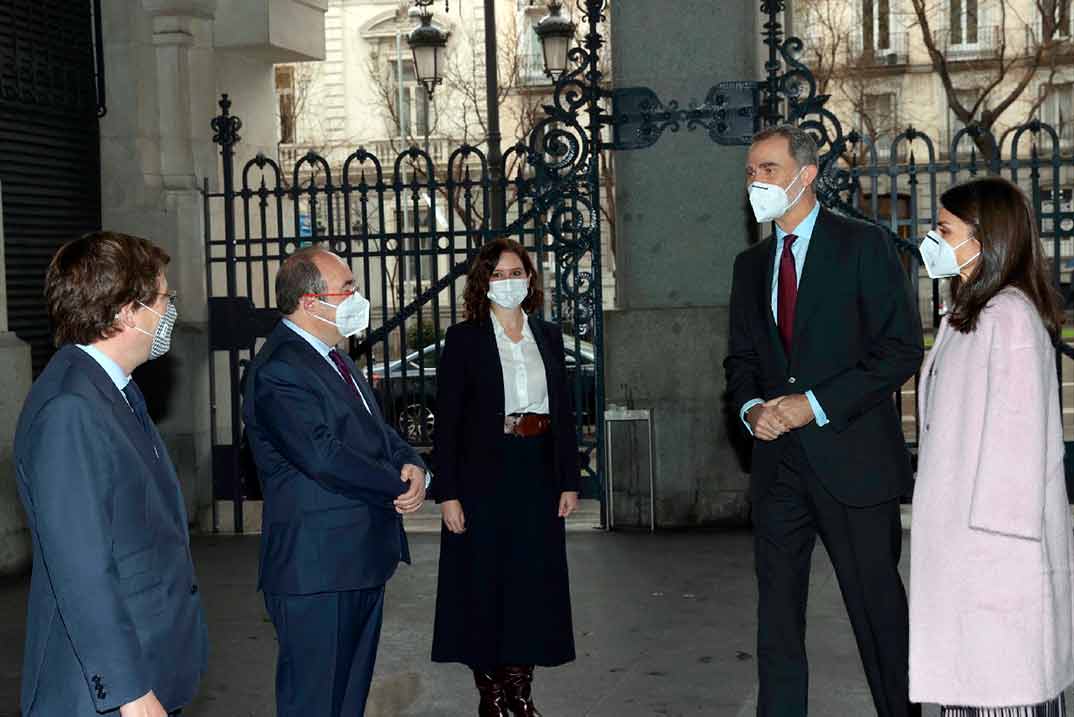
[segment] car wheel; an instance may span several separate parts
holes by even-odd
[[[397,424],[401,435],[409,444],[431,444],[435,422],[434,412],[424,404],[424,403],[401,404],[397,413]]]

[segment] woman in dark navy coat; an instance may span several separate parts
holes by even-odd
[[[577,507],[579,479],[577,442],[561,329],[532,315],[542,305],[542,293],[533,262],[520,244],[506,239],[486,244],[472,266],[465,291],[467,320],[448,329],[438,371],[438,398],[433,493],[443,512],[438,588],[432,660],[463,663],[472,669],[481,698],[479,713],[482,717],[539,716],[530,695],[534,665],[557,666],[575,658],[563,520]]]

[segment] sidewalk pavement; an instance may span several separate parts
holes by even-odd
[[[707,715],[719,717],[752,717],[755,711],[756,668],[754,650],[756,591],[753,578],[751,538],[748,533],[604,533],[594,530],[571,531],[568,538],[578,660],[569,666],[537,671],[535,686],[536,703],[546,717],[621,717]],[[197,536],[192,540],[211,637],[210,665],[197,700],[185,711],[185,717],[273,717],[273,677],[276,643],[261,597],[255,591],[258,537]],[[476,695],[467,669],[429,662],[439,535],[424,531],[411,536],[414,565],[402,566],[389,584],[382,641],[368,717],[450,717],[476,715]],[[808,641],[811,669],[810,715],[823,717],[857,717],[875,714],[834,574],[823,548],[817,545],[811,588]],[[17,716],[27,579],[0,584],[0,717]],[[939,711],[928,707],[926,717],[935,717]]]

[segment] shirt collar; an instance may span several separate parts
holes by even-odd
[[[791,233],[798,237],[799,243],[807,243],[811,238],[820,210],[820,203],[818,200],[810,212]],[[788,232],[783,231],[776,223],[775,228],[777,238],[781,243]]]
[[[490,310],[490,316],[492,320],[493,327],[496,338],[508,338],[503,327],[495,313]],[[528,314],[524,313],[524,320],[522,324],[522,334],[523,340],[533,340],[533,336],[528,321]]]
[[[96,347],[92,345],[87,345],[77,344],[78,348],[82,350],[95,360],[106,372],[119,391],[123,391],[131,379],[113,359]]]
[[[282,323],[306,341],[323,357],[328,358],[329,354],[333,347],[329,345],[317,337],[301,328],[288,319],[283,318]]]

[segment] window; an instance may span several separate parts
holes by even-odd
[[[980,97],[982,90],[975,88],[956,90],[956,95],[961,105],[968,110],[972,109],[974,105]],[[948,142],[953,141],[957,133],[965,127],[966,123],[961,121],[950,106],[948,106],[947,118],[948,130]],[[973,144],[972,138],[965,136],[959,141],[959,151],[968,151]],[[989,107],[987,98],[973,119],[978,119],[980,114]]]
[[[1044,87],[1045,96],[1040,108],[1040,117],[1041,121],[1051,126],[1059,136],[1062,143],[1067,144],[1074,140],[1074,124],[1072,116],[1074,112],[1074,83],[1064,83]]]
[[[979,41],[980,26],[979,15],[979,0],[949,0],[949,17],[950,39],[951,45],[976,45]]]
[[[1043,39],[1044,35],[1043,31],[1046,23],[1043,22],[1043,17],[1045,13],[1055,12],[1049,19],[1054,25],[1054,29],[1053,38],[1070,38],[1071,34],[1071,0],[1051,0],[1051,2],[1044,2],[1041,8],[1041,17],[1037,29],[1038,38]],[[1054,11],[1048,6],[1054,3]]]
[[[279,141],[283,144],[295,144],[295,124],[296,116],[294,91],[295,85],[294,68],[286,65],[277,65],[275,69],[275,84],[278,101],[279,127]]]
[[[417,81],[412,59],[397,64],[393,61],[389,68],[393,90],[393,99],[397,104],[399,100],[399,76],[401,68],[403,90],[401,98],[402,102],[398,117],[399,125],[396,130],[401,132],[403,137],[423,137],[431,131],[430,120],[430,98],[424,86]]]
[[[899,132],[898,109],[896,94],[892,91],[882,93],[866,94],[863,99],[859,129],[860,133],[871,137],[875,143],[877,151],[880,156],[887,156],[893,141]]]
[[[891,49],[891,0],[861,0],[862,18],[862,31],[863,47],[866,51]]]

